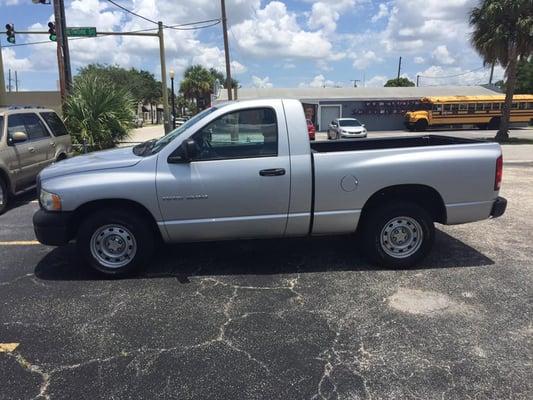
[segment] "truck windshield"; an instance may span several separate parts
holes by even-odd
[[[354,127],[361,126],[360,122],[358,120],[354,119],[349,119],[351,120],[339,120],[339,126],[344,127]]]
[[[169,133],[161,138],[157,140],[151,141],[146,147],[145,143],[138,145],[144,147],[141,155],[146,155],[158,153],[160,151],[167,145],[184,132],[190,127],[208,115],[217,110],[217,107],[211,107],[201,112],[187,121],[179,127]]]

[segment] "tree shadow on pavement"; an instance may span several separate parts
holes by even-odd
[[[370,265],[364,260],[358,250],[354,236],[325,237],[213,242],[167,245],[161,245],[157,250],[152,263],[141,272],[129,277],[131,279],[145,279],[167,277],[177,278],[181,283],[187,283],[190,276],[243,275],[249,274],[260,275],[327,272],[332,271],[376,271],[382,269]],[[430,269],[485,266],[495,264],[492,260],[466,244],[437,229],[435,244],[432,252],[419,266],[411,269]],[[82,265],[74,245],[53,249],[38,264],[35,269],[35,276],[44,280],[94,280],[105,279],[102,275]]]

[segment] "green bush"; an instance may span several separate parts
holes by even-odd
[[[70,94],[66,100],[64,116],[67,127],[72,135],[73,143],[81,145],[85,141],[90,150],[99,150],[114,147],[116,143],[128,137],[130,131],[133,127],[133,122],[136,104],[128,90],[118,88],[110,81],[95,74],[85,74],[76,78]]]

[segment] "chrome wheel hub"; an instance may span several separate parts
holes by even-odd
[[[423,233],[420,225],[414,218],[402,216],[392,219],[386,223],[381,232],[380,239],[382,249],[390,256],[396,258],[406,258],[414,254],[419,249],[422,244],[423,238]]]
[[[137,247],[135,239],[131,232],[126,228],[122,226],[113,224],[101,227],[95,231],[91,238],[90,245],[91,254],[99,263],[108,268],[119,268],[125,266],[132,260],[136,253]]]

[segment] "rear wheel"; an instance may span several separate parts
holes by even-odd
[[[415,124],[415,131],[420,132],[421,132],[425,131],[428,127],[428,121],[424,119],[420,119],[422,120],[418,120]]]
[[[399,203],[397,204],[387,204],[369,211],[363,222],[362,233],[363,248],[369,261],[376,266],[398,268],[414,266],[428,254],[433,244],[435,233],[433,221],[430,215],[425,209],[414,203]]]
[[[2,214],[7,210],[9,193],[8,192],[7,188],[7,184],[1,176],[0,179],[0,215]]]
[[[500,118],[498,117],[493,117],[490,121],[488,125],[488,129],[498,129],[500,125]]]
[[[486,130],[488,126],[488,124],[477,124],[476,127],[481,130]]]
[[[138,269],[148,262],[154,247],[154,235],[145,219],[137,215],[117,209],[106,209],[90,215],[83,221],[79,229],[77,244],[79,250],[87,264],[102,273],[111,276],[124,276]]]

